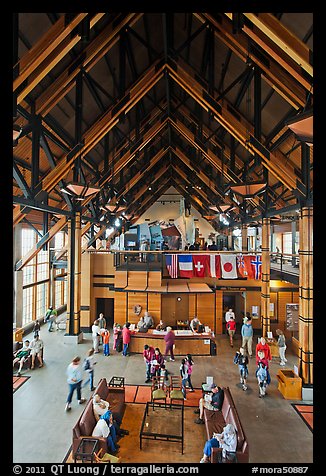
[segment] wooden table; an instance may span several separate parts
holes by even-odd
[[[96,452],[98,445],[98,440],[94,438],[82,438],[75,453],[74,461],[76,464],[77,460],[81,460],[83,463],[89,461],[90,463],[94,463],[94,453]]]

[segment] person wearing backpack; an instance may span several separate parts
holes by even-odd
[[[87,356],[84,360],[83,365],[83,370],[87,372],[88,376],[84,383],[83,382],[82,388],[84,388],[89,382],[90,384],[90,390],[93,391],[95,390],[94,383],[94,366],[96,363],[94,356],[94,348],[92,348],[88,351]]]
[[[234,359],[234,363],[238,365],[240,378],[240,383],[242,384],[242,388],[245,392],[246,391],[248,387],[247,388],[246,382],[248,374],[248,361],[249,363],[248,357],[245,352],[245,349],[242,347],[240,347],[239,351],[236,352]]]
[[[258,383],[259,391],[259,398],[263,398],[266,394],[267,380],[268,375],[266,365],[261,361],[259,361],[258,366],[256,371],[256,375]]]

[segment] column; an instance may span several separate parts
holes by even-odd
[[[265,337],[270,330],[270,251],[269,247],[270,225],[270,218],[263,218],[262,223],[262,274],[261,297],[261,312],[262,332],[262,336]]]
[[[313,384],[313,207],[304,207],[300,210],[299,223],[299,256],[300,260],[299,269],[299,367],[299,372],[304,384]]]
[[[67,280],[68,286],[67,309],[67,332],[65,337],[73,337],[73,339],[65,339],[66,342],[70,341],[75,343],[82,341],[83,336],[80,330],[80,318],[81,296],[81,216],[80,211],[76,211],[74,216],[68,222],[68,259]]]
[[[248,251],[248,233],[247,226],[246,224],[242,224],[241,230],[242,242],[242,251]]]
[[[14,271],[13,302],[13,322],[16,323],[16,328],[22,327],[23,301],[23,269],[19,270],[21,271]],[[23,225],[20,223],[14,227],[13,236],[13,265],[15,270],[15,265],[22,257],[22,231]]]

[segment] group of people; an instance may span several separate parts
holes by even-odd
[[[34,336],[32,340],[30,341],[26,339],[23,343],[22,348],[18,349],[13,354],[13,369],[18,362],[18,369],[17,376],[21,376],[22,370],[25,362],[31,355],[31,370],[34,370],[35,366],[35,360],[37,357],[39,364],[39,368],[43,367],[43,351],[44,345],[43,341],[40,337],[38,331]]]

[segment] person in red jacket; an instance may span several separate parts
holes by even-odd
[[[144,347],[143,355],[146,366],[146,378],[145,383],[147,383],[151,382],[151,363],[154,357],[155,352],[154,347],[145,344]]]
[[[230,341],[230,346],[233,347],[233,337],[235,333],[236,329],[236,324],[235,319],[231,316],[226,324],[226,328],[229,335]]]
[[[166,345],[165,350],[164,357],[165,361],[169,352],[170,354],[170,361],[175,361],[174,357],[173,348],[175,340],[175,335],[171,327],[169,325],[166,329],[167,333],[164,337],[164,340]]]
[[[122,356],[129,356],[129,354],[127,353],[129,345],[129,344],[131,340],[132,331],[130,331],[130,323],[128,322],[127,321],[122,330],[123,348]]]
[[[256,365],[258,365],[259,359],[260,361],[258,354],[259,351],[263,351],[264,352],[264,356],[265,358],[268,362],[272,360],[271,351],[269,346],[266,342],[265,338],[263,337],[261,337],[260,341],[256,346]]]

